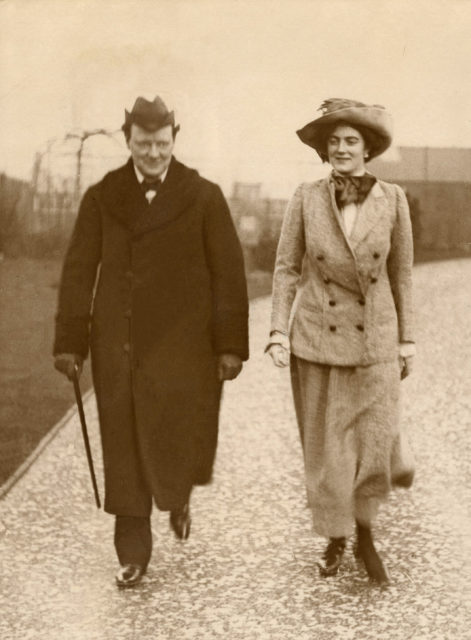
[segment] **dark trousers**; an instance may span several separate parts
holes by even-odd
[[[118,558],[121,565],[130,564],[138,564],[146,568],[149,562],[152,551],[152,537],[150,517],[130,516],[124,516],[116,515],[115,523],[114,542]]]

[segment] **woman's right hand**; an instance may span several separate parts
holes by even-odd
[[[286,367],[289,363],[289,351],[283,346],[279,344],[273,344],[269,347],[268,352],[272,359],[274,364],[278,367]]]

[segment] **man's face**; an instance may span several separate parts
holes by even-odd
[[[145,177],[151,179],[156,179],[167,169],[170,163],[175,142],[173,136],[172,126],[168,125],[153,132],[150,132],[133,123],[131,126],[130,135],[127,145],[130,150],[134,164]]]

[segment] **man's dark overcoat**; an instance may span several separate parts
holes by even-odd
[[[77,353],[85,358],[90,344],[94,384],[98,405],[105,470],[105,511],[125,515],[148,515],[151,507],[150,492],[159,508],[165,511],[182,505],[194,485],[210,481],[217,442],[218,416],[221,388],[216,369],[217,354],[235,353],[245,360],[248,356],[248,304],[242,252],[229,211],[220,188],[172,158],[166,179],[150,206],[137,180],[131,159],[126,165],[110,173],[85,193],[63,267],[58,307],[54,353]]]

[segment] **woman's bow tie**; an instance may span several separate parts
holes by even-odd
[[[376,181],[375,177],[369,174],[367,174],[360,176],[341,176],[333,173],[336,201],[339,208],[346,206],[347,204],[354,203],[361,204],[365,199]]]

